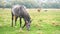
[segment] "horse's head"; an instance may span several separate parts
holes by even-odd
[[[26,27],[29,32],[30,29],[31,19],[27,19],[29,20],[26,20]]]

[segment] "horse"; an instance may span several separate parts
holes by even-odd
[[[23,28],[26,26],[27,30],[29,31],[30,30],[31,18],[27,10],[26,11],[26,7],[23,5],[16,5],[12,6],[12,12],[11,10],[12,18],[12,25],[11,25],[13,28],[13,23],[14,17],[15,15],[15,25],[16,27],[16,23],[18,16],[20,20],[20,27]],[[22,27],[21,25],[22,21],[21,22],[22,17],[25,23]]]

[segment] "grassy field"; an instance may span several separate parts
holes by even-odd
[[[28,10],[31,17],[32,23],[31,24],[30,31],[28,31],[27,32],[26,27],[22,30],[20,32],[20,25],[19,27],[20,23],[19,25],[19,20],[18,18],[17,25],[16,27],[11,27],[11,10],[9,9],[0,9],[0,34],[60,34],[60,10],[58,9],[48,9],[46,12],[43,8],[40,12],[37,12],[37,10],[33,9]],[[24,24],[24,21],[22,19],[23,23],[21,24]]]

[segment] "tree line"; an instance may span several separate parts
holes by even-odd
[[[60,3],[41,3],[37,1],[29,0],[9,0],[3,1],[5,0],[0,0],[0,8],[11,8],[13,4],[14,5],[18,4],[23,5],[24,5],[28,8],[60,8]]]

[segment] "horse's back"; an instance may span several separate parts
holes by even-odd
[[[19,5],[14,5],[12,8],[12,13],[17,16],[21,15],[19,14],[22,13],[22,8],[20,11],[20,7],[23,7]]]
[[[12,13],[17,16],[23,16],[24,17],[28,15],[26,8],[24,5],[14,5],[12,8]]]

